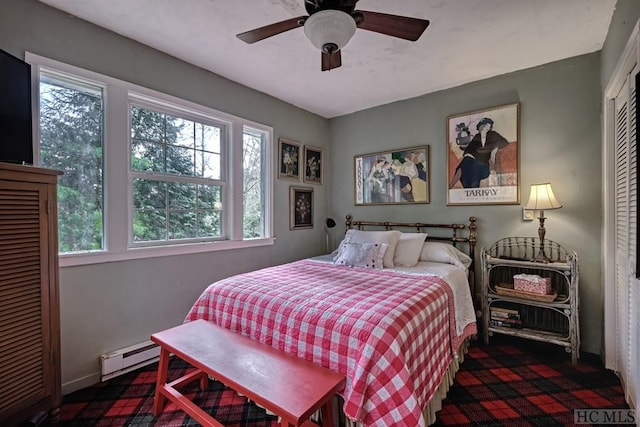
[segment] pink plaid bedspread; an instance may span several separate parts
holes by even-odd
[[[457,336],[452,292],[449,286],[439,278],[399,274],[382,270],[342,267],[304,260],[235,276],[210,285],[197,300],[184,321],[204,319],[287,352],[345,374],[348,380],[341,394],[345,402],[343,410],[348,417],[369,426],[423,426],[422,410],[434,394],[463,339],[477,332],[475,323],[468,324],[461,335]]]

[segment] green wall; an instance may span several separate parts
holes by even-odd
[[[376,219],[417,222],[466,222],[470,215],[478,217],[478,247],[487,246],[505,236],[537,236],[538,221],[522,221],[522,207],[528,199],[530,184],[551,181],[555,194],[564,208],[546,212],[546,237],[578,252],[580,264],[580,288],[582,349],[594,353],[600,352],[602,323],[601,292],[601,144],[601,126],[600,122],[601,94],[599,75],[600,54],[594,53],[449,89],[336,118],[330,120],[332,148],[330,163],[330,216],[342,218],[349,213],[360,219]],[[445,128],[447,116],[517,102],[521,103],[520,144],[521,205],[446,206],[447,170],[447,150]],[[427,205],[353,206],[353,185],[343,185],[353,182],[353,155],[427,144],[430,148],[429,172],[431,200]]]
[[[636,0],[618,0],[616,6],[606,39],[601,52],[601,79],[602,87],[606,88],[608,82],[611,77],[616,66],[619,58],[628,41],[629,37],[637,23],[640,16],[640,1]]]

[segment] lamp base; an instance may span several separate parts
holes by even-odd
[[[539,219],[540,224],[538,229],[539,241],[539,250],[537,256],[531,261],[542,263],[549,263],[550,259],[546,256],[545,251],[544,245],[545,233],[546,233],[544,225],[545,219],[543,210],[540,210],[540,214]]]

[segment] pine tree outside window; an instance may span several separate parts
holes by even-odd
[[[40,162],[43,167],[64,171],[59,179],[58,192],[58,218],[59,252],[67,253],[102,250],[104,243],[103,235],[104,231],[103,158],[104,130],[104,99],[102,87],[52,73],[43,72],[40,77],[39,95],[40,99]]]
[[[31,65],[38,92],[38,102],[34,108],[39,125],[35,134],[34,161],[38,166],[60,170],[64,173],[59,180],[59,217],[58,222],[60,265],[65,266],[269,245],[273,245],[272,217],[273,131],[270,127],[191,102],[96,73],[28,53],[24,56]]]

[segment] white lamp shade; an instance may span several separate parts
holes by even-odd
[[[535,184],[531,185],[530,197],[525,209],[530,210],[544,210],[561,208],[562,206],[557,200],[549,183],[543,183],[541,184]]]
[[[337,10],[322,10],[310,15],[305,22],[304,27],[304,31],[307,37],[315,47],[321,50],[327,44],[335,44],[340,49],[346,45],[355,33],[356,29],[356,24],[354,19],[347,13]]]

